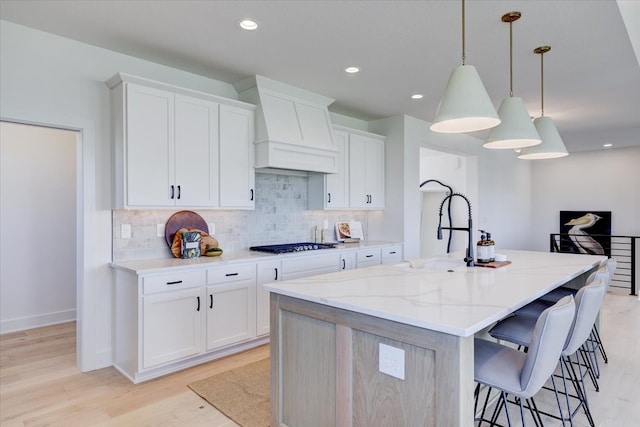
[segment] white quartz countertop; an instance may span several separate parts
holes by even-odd
[[[375,247],[382,247],[401,244],[397,242],[379,241],[363,241],[353,244],[349,244],[330,242],[326,243],[336,243],[336,248],[281,254],[273,254],[255,251],[245,250],[230,252],[224,252],[221,256],[213,257],[202,256],[194,259],[166,258],[133,260],[114,262],[109,265],[114,268],[140,274],[169,272],[179,269],[185,270],[221,266],[242,262],[256,262],[277,259],[284,259],[332,253],[341,253]]]
[[[413,268],[407,263],[395,266],[383,265],[267,284],[263,288],[272,292],[296,298],[463,337],[471,336],[530,302],[596,266],[607,257],[558,253],[501,250],[512,264],[496,269],[480,267],[467,268],[460,254],[452,254],[427,260],[423,268]]]

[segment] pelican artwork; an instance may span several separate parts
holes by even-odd
[[[572,219],[564,225],[571,225],[573,227],[569,229],[568,233],[571,240],[578,249],[581,254],[606,255],[603,246],[587,233],[583,230],[593,226],[596,222],[602,218],[601,216],[591,213],[587,213],[581,217]]]

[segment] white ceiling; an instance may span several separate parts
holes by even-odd
[[[5,20],[231,83],[258,74],[334,98],[329,110],[367,120],[405,114],[431,122],[451,70],[461,64],[461,2],[457,0],[397,1],[192,1],[188,0],[30,1],[1,0],[0,17]],[[540,56],[531,52],[539,45],[552,45],[552,50],[544,56],[545,115],[553,118],[570,152],[600,149],[605,142],[618,147],[640,145],[640,68],[633,44],[640,50],[640,0],[530,0],[526,1],[468,0],[466,6],[466,63],[476,66],[496,107],[509,92],[509,26],[499,20],[506,11],[522,11],[522,18],[513,24],[514,95],[523,98],[532,116],[540,116]],[[246,16],[258,21],[261,27],[253,33],[239,30],[236,23]],[[347,75],[343,69],[353,64],[362,70],[358,75]],[[410,94],[424,93],[422,101],[410,100]]]

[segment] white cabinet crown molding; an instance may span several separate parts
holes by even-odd
[[[154,88],[164,90],[191,97],[199,98],[217,103],[239,107],[252,110],[256,110],[256,105],[249,103],[220,96],[204,92],[186,88],[146,78],[125,73],[119,72],[104,82],[108,88],[112,89],[124,82],[132,83]]]

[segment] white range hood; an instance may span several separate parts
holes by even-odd
[[[338,151],[334,140],[328,106],[335,100],[257,75],[234,84],[240,100],[257,105],[256,117],[255,166],[257,171],[270,169],[329,173],[337,173]]]

